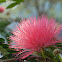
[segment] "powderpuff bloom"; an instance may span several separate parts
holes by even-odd
[[[4,7],[0,6],[0,13],[3,13],[5,9]]]
[[[50,46],[54,45],[62,40],[57,39],[57,37],[61,30],[61,26],[57,25],[57,24],[53,18],[49,20],[46,16],[41,16],[43,17],[37,17],[39,18],[33,17],[35,18],[31,17],[27,19],[22,21],[22,23],[19,23],[18,26],[16,26],[14,30],[12,32],[13,35],[8,38],[10,39],[14,42],[10,42],[10,48],[14,48],[19,51],[20,51],[18,54],[21,54],[20,57],[22,59],[26,58],[28,56],[34,52],[34,51],[38,51],[36,52],[40,51],[40,50]],[[23,51],[21,51],[19,50],[23,49]],[[27,52],[28,51],[30,52]]]

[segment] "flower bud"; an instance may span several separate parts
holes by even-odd
[[[0,6],[0,13],[3,13],[5,9],[4,7]]]
[[[55,49],[53,52],[53,53],[56,57],[61,51],[59,49]]]

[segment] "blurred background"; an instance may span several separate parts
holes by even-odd
[[[42,15],[43,14],[49,17],[49,18],[53,18],[53,16],[56,20],[58,24],[62,24],[62,0],[0,0],[0,6],[4,7],[5,9],[3,13],[0,12],[0,41],[4,41],[7,45],[9,40],[6,38],[13,34],[10,33],[15,26],[15,25],[19,25],[18,24],[20,21],[20,19],[22,23],[22,18],[26,18],[24,19],[31,17],[32,16],[33,17],[37,17]],[[0,47],[0,51],[3,53],[5,57],[3,58],[6,59],[7,58],[8,60],[8,55],[10,59],[11,55],[10,57],[11,53],[10,51],[12,51],[12,53],[16,51],[9,50],[8,48],[8,50],[4,48],[5,49],[2,48],[1,45],[3,46],[2,42],[0,42]],[[62,31],[60,35],[62,36]],[[1,51],[3,49],[4,51],[5,52]],[[5,46],[8,47],[8,45]]]

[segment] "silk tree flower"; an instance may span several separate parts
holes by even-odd
[[[0,13],[3,13],[5,9],[4,7],[0,6]]]
[[[36,52],[40,51],[40,50],[50,46],[52,46],[59,42],[61,42],[61,40],[57,39],[57,37],[61,30],[61,26],[57,25],[56,21],[53,19],[55,18],[53,18],[49,20],[46,16],[41,16],[43,17],[37,17],[39,18],[34,17],[33,19],[33,17],[27,18],[27,19],[22,21],[22,23],[19,23],[18,26],[16,26],[14,30],[12,32],[13,35],[8,38],[12,40],[10,41],[14,41],[12,42],[10,42],[10,48],[15,48],[16,50],[20,51],[17,55],[16,56],[20,54],[21,54],[20,57],[22,59],[26,58],[28,56],[34,52],[35,50]],[[22,51],[19,50],[23,49],[23,51]],[[28,51],[30,52],[27,52]]]

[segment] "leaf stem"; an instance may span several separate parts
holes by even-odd
[[[46,59],[44,54],[43,49],[41,49],[42,55],[44,59]]]

